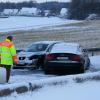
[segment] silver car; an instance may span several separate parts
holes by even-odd
[[[27,67],[40,68],[40,67],[43,68],[44,64],[44,59],[47,52],[51,50],[50,49],[54,46],[53,45],[62,42],[60,41],[37,41],[39,42],[34,42],[27,47],[26,48],[26,49],[18,53],[18,55],[19,63],[15,66],[14,67],[18,68],[19,67],[23,67],[23,68]]]

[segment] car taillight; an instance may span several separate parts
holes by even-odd
[[[51,60],[55,58],[55,55],[53,54],[47,54],[45,58],[47,60]]]
[[[76,61],[80,61],[81,59],[82,58],[78,55],[73,55],[72,57],[71,55],[71,60]]]

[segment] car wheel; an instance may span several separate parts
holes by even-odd
[[[90,64],[90,59],[88,59],[88,61],[84,64],[85,70],[89,70]]]
[[[46,74],[50,74],[51,73],[47,70],[44,70],[45,75]]]
[[[42,63],[40,67],[43,71],[44,69],[44,63]]]
[[[79,73],[84,73],[85,71],[85,67],[81,67],[79,71]]]
[[[46,69],[44,69],[44,73],[47,74],[52,74],[52,70]]]
[[[87,68],[87,70],[89,70],[90,64],[90,59],[88,59]]]
[[[35,69],[34,70],[38,69],[37,66],[35,66],[31,68]]]
[[[85,69],[81,69],[81,71],[79,72],[84,73],[85,71]]]

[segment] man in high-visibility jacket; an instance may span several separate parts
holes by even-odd
[[[13,63],[16,63],[17,65],[18,61],[18,60],[15,47],[12,41],[13,41],[13,37],[12,36],[8,36],[6,39],[5,41],[4,39],[4,41],[0,43],[0,58],[1,62],[0,63],[2,67],[6,68],[7,74],[7,76],[6,79],[8,83],[10,76],[11,65],[12,67]]]

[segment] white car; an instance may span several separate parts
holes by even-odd
[[[19,61],[18,65],[14,66],[14,68],[17,67],[15,68],[22,67],[24,68],[25,67],[30,67],[39,68],[39,67],[43,68],[44,63],[44,59],[47,52],[49,52],[51,48],[52,48],[54,44],[60,43],[62,41],[37,41],[39,42],[34,42],[27,47],[26,48],[26,49],[18,53],[18,57]]]

